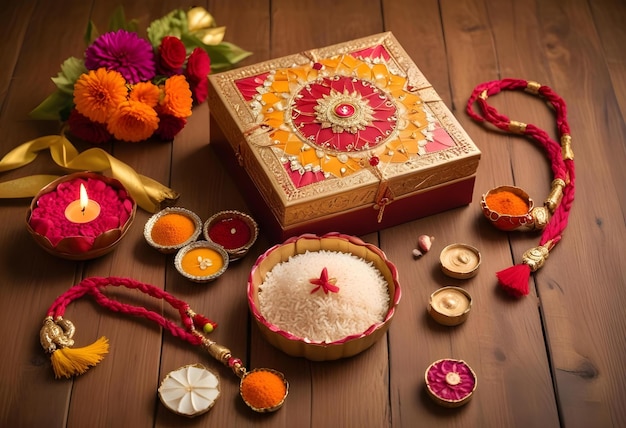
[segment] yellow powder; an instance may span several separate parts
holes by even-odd
[[[189,251],[182,257],[181,264],[184,271],[191,275],[198,277],[203,277],[212,275],[222,269],[224,262],[219,252],[209,248],[194,248]]]

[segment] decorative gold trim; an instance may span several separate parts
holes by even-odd
[[[568,134],[564,134],[561,138],[562,154],[562,158],[565,160],[574,160],[574,154],[571,145],[572,139],[570,135]]]
[[[549,194],[544,203],[544,206],[549,209],[552,214],[560,202],[563,195],[563,190],[566,184],[564,180],[559,178],[557,178],[552,181],[551,190],[550,194]]]
[[[509,123],[508,127],[509,131],[515,133],[520,134],[524,134],[526,130],[527,124],[522,122],[511,120]]]
[[[239,154],[240,163],[263,197],[267,205],[283,228],[320,218],[374,204],[379,180],[368,167],[340,178],[329,179],[297,188],[286,173],[280,151],[274,148],[268,132],[260,132],[253,112],[235,85],[238,80],[266,73],[272,73],[281,68],[290,68],[302,66],[310,62],[346,54],[381,44],[392,57],[384,62],[390,72],[398,76],[406,76],[406,91],[417,95],[422,99],[423,107],[436,119],[452,138],[454,146],[435,152],[412,156],[405,162],[391,163],[382,161],[379,166],[381,175],[388,183],[389,189],[396,198],[419,192],[424,189],[471,176],[475,173],[480,157],[479,150],[421,72],[391,33],[387,32],[323,48],[316,49],[220,73],[210,75],[209,105],[213,116],[235,152]],[[398,146],[395,151],[402,154],[402,146]]]
[[[526,92],[533,94],[538,94],[540,89],[542,85],[539,83],[535,81],[529,81],[527,82],[527,86],[525,89]]]

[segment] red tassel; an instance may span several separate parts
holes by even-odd
[[[500,284],[507,292],[515,297],[521,297],[527,295],[529,292],[529,287],[528,283],[530,277],[531,269],[527,264],[523,263],[505,269],[496,273],[496,275]]]

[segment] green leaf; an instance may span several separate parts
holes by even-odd
[[[206,45],[205,49],[211,58],[212,60],[212,69],[218,71],[213,65],[213,58],[218,56],[224,58],[226,64],[228,64],[227,69],[251,55],[253,54],[229,42],[222,42],[217,45]]]
[[[152,21],[147,29],[148,38],[155,49],[160,45],[161,41],[164,37],[169,35],[179,37],[182,41],[182,36],[188,32],[187,14],[181,9],[176,9],[159,19]]]
[[[109,31],[116,31],[121,29],[126,30],[132,32],[137,32],[138,24],[137,19],[133,19],[127,22],[124,9],[120,4],[114,11],[109,20],[109,25],[108,27]]]
[[[85,45],[88,46],[99,36],[99,33],[94,22],[90,20],[88,24],[84,38]]]
[[[73,92],[75,82],[80,76],[82,74],[87,72],[84,61],[75,57],[70,57],[64,61],[64,62],[61,66],[61,70],[56,77],[51,78],[59,90],[63,92],[71,95]]]
[[[251,55],[251,52],[246,51],[231,43],[227,42],[222,42],[217,45],[207,45],[200,40],[195,34],[190,32],[188,28],[187,13],[181,9],[176,9],[165,16],[152,22],[147,30],[148,37],[152,45],[156,49],[160,44],[162,39],[166,36],[175,36],[181,39],[187,49],[188,54],[196,47],[200,47],[208,53],[211,60],[211,69],[214,71],[221,71],[230,68],[238,62]]]
[[[49,96],[40,104],[28,114],[33,118],[40,120],[63,120],[66,112],[70,110],[73,103],[73,95],[57,90]]]

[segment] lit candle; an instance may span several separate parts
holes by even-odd
[[[469,314],[471,307],[471,296],[463,288],[448,286],[435,291],[430,297],[429,312],[436,321],[442,324],[450,326],[457,325],[465,321]]]
[[[65,217],[70,221],[74,223],[86,223],[94,220],[99,216],[101,209],[99,204],[95,201],[89,199],[85,186],[81,182],[80,187],[79,199],[71,202],[65,209]]]

